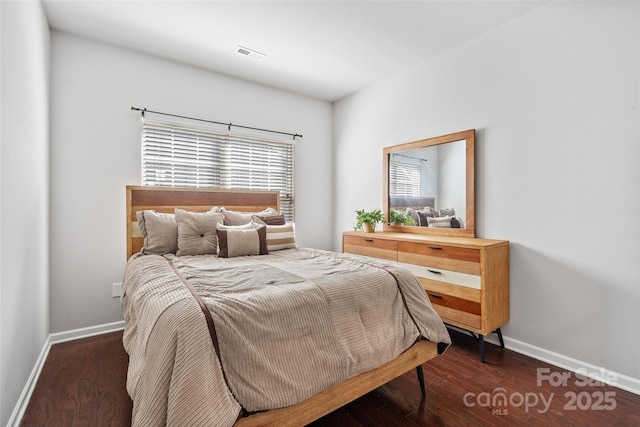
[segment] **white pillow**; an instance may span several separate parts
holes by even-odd
[[[428,226],[430,227],[439,228],[451,228],[451,216],[446,216],[444,217],[433,218],[431,217],[427,217]]]

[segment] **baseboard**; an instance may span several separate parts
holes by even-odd
[[[10,418],[6,427],[18,427],[21,421],[47,357],[51,346],[55,344],[102,334],[116,331],[124,329],[124,321],[119,321],[106,324],[83,328],[62,332],[50,334],[47,338],[33,369],[21,394]]]
[[[28,378],[27,382],[9,419],[6,427],[15,427],[19,426],[40,374],[49,352],[51,346],[50,339],[50,334],[46,340],[33,368],[31,373]]]
[[[93,336],[118,331],[124,329],[124,320],[111,323],[66,331],[50,334],[50,341],[51,345],[64,342]]]
[[[503,335],[503,339],[505,344],[505,348],[566,370],[586,376],[640,396],[640,380],[624,374],[619,373],[588,363],[542,348]],[[485,341],[493,344],[499,346],[499,339],[493,334],[485,337]]]

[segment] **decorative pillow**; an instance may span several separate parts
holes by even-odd
[[[414,220],[416,225],[420,225],[420,219],[418,213],[418,211],[411,208],[407,208],[406,211],[407,214]]]
[[[451,221],[452,217],[448,216],[444,216],[446,217],[435,218],[427,217],[428,225],[429,227],[442,228],[451,228]]]
[[[244,212],[232,211],[228,210],[223,207],[219,210],[224,214],[224,225],[242,225],[251,222],[253,215],[262,216],[275,216],[280,215],[278,211],[272,208],[268,208],[262,211],[258,212]]]
[[[428,218],[435,218],[435,214],[433,212],[429,211],[429,212],[420,210],[422,211],[417,211],[417,213],[419,220],[417,223],[420,226],[426,227],[429,226],[428,222]]]
[[[267,246],[269,251],[274,251],[291,248],[296,248],[297,246],[295,240],[294,225],[291,223],[283,225],[266,225],[267,241]]]
[[[178,249],[178,226],[174,214],[163,213],[159,213],[153,210],[136,211],[136,215],[141,233],[144,239],[144,245],[141,252],[148,255],[163,255],[169,253],[175,253]]]
[[[461,228],[461,224],[460,220],[456,217],[452,217],[451,220],[451,228]]]
[[[439,216],[443,217],[446,216],[450,216],[452,217],[456,215],[455,213],[455,209],[453,208],[444,208],[439,211]]]
[[[249,255],[264,255],[269,254],[266,239],[266,226],[263,225],[256,228],[235,228],[221,227],[216,230],[220,250],[218,256],[222,258],[228,258]]]
[[[269,225],[285,225],[286,223],[284,213],[278,215],[272,216],[266,216],[252,215],[252,221],[258,224]]]
[[[178,247],[177,256],[215,254],[217,251],[217,241],[216,228],[217,224],[222,224],[224,217],[223,213],[211,212],[190,212],[180,209],[175,209],[175,216],[178,226]]]

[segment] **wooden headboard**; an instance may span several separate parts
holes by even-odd
[[[390,196],[390,207],[394,209],[401,210],[405,210],[409,208],[416,210],[420,210],[428,207],[435,208],[435,197],[430,196],[412,197]]]
[[[179,208],[195,212],[204,212],[210,210],[213,206],[224,207],[230,210],[249,212],[259,211],[270,207],[280,210],[280,204],[279,191],[261,191],[183,188],[165,187],[131,186],[126,186],[126,225],[127,259],[142,248],[144,243],[137,221],[135,212],[150,209],[165,213],[173,213],[175,209]]]

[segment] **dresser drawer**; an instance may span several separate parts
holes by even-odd
[[[418,278],[435,310],[445,323],[471,330],[475,332],[480,332],[482,321],[482,313],[481,292],[480,290],[422,278]]]
[[[343,238],[343,252],[351,253],[384,259],[392,261],[397,261],[397,241],[382,239],[378,239],[374,237],[362,236],[349,236],[345,235]]]
[[[479,302],[469,300],[446,294],[445,293],[426,290],[428,296],[432,304],[435,304],[479,316],[481,313],[481,306]]]
[[[478,249],[424,243],[402,242],[398,242],[398,261],[404,263],[413,264],[440,269],[444,269],[472,275],[480,276],[480,250]]]
[[[479,290],[481,287],[481,277],[477,275],[457,272],[440,268],[436,268],[420,265],[410,264],[399,261],[398,265],[405,268],[415,275],[416,277],[433,281],[443,282],[451,284]]]
[[[481,301],[481,290],[452,284],[418,277],[420,283],[425,291],[429,292],[433,292],[437,294],[446,294],[458,298],[480,303]]]

